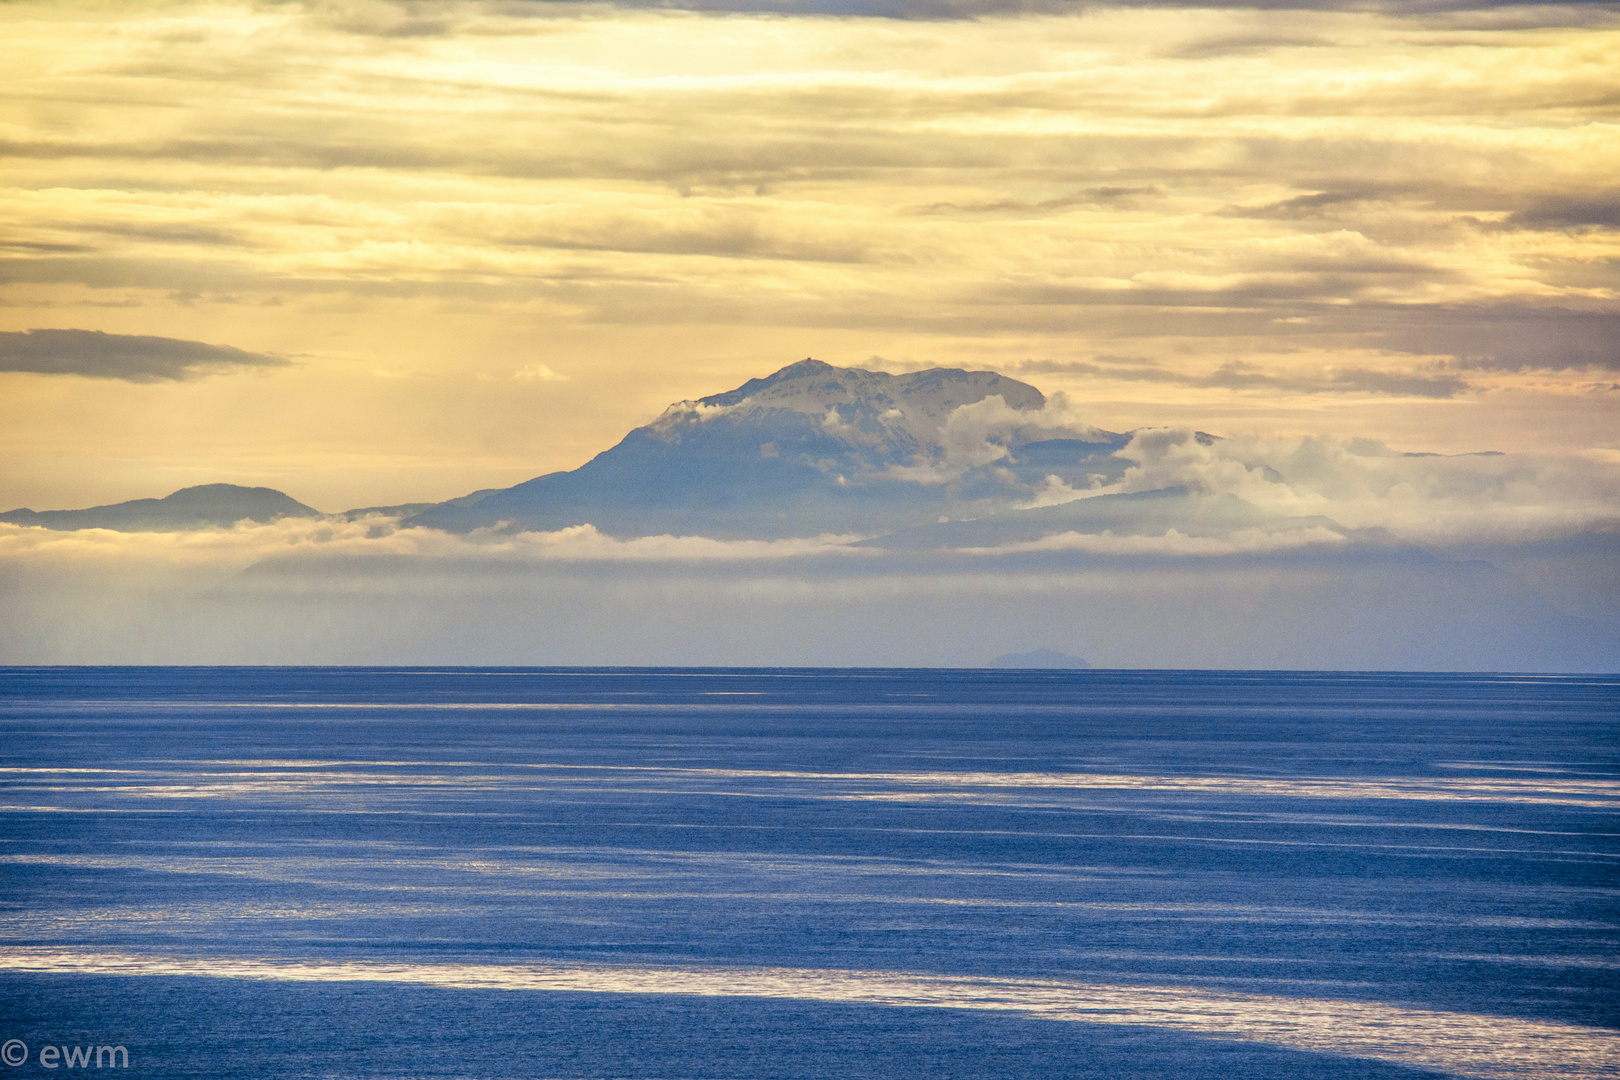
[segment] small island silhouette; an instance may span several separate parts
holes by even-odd
[[[1044,669],[1088,669],[1093,666],[1083,658],[1064,654],[1051,649],[1039,649],[1030,652],[1006,654],[998,657],[989,664],[991,668]]]

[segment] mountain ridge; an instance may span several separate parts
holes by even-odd
[[[770,539],[834,535],[857,538],[856,545],[914,551],[1030,544],[1060,534],[1213,537],[1234,531],[1327,530],[1317,534],[1336,541],[1348,532],[1327,518],[1293,518],[1269,512],[1233,496],[1169,487],[1153,491],[1110,491],[1135,463],[1121,454],[1134,434],[1102,431],[1073,417],[1065,400],[993,371],[937,368],[902,374],[838,367],[809,357],[725,392],[677,402],[577,469],[540,475],[505,489],[484,489],[441,502],[367,507],[326,516],[274,489],[215,484],[187,488],[164,497],[75,510],[0,513],[0,521],[58,529],[177,530],[304,517],[393,518],[401,528],[424,527],[448,531],[552,532],[587,525],[616,538],[675,535],[731,539]],[[1201,433],[1194,438],[1206,447],[1216,440]]]

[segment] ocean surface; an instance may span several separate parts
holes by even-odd
[[[800,1078],[1177,1078],[1612,1077],[1620,1074],[1620,677],[1161,672],[11,668],[0,677],[0,1077],[44,1077],[108,1067],[130,1077]]]

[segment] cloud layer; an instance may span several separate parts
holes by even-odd
[[[1312,437],[1200,439],[1191,430],[1170,428],[1139,431],[1120,455],[1135,461],[1119,482],[1079,494],[1128,493],[1182,487],[1213,495],[1232,494],[1264,509],[1295,516],[1324,515],[1350,528],[1382,528],[1417,544],[1447,544],[1493,540],[1517,542],[1620,527],[1620,456],[1604,452],[1570,456],[1489,453],[1452,456],[1401,453],[1373,440],[1336,441]]]
[[[1351,548],[1341,542],[1278,545],[1275,538],[1233,536],[1225,545],[1167,535],[1146,542],[1098,537],[1064,548],[899,556],[822,541],[762,550],[662,538],[624,544],[590,533],[485,540],[426,535],[295,537],[284,526],[205,536],[26,538],[0,527],[1,659],[10,663],[392,663],[891,665],[979,666],[1006,652],[1050,647],[1104,666],[1398,669],[1613,670],[1620,660],[1617,623],[1571,618],[1517,579],[1483,563],[1435,559],[1401,548]]]
[[[237,409],[223,386],[194,396],[203,446],[319,447],[327,460],[412,454],[438,459],[472,443],[499,461],[504,482],[578,463],[673,400],[702,396],[809,354],[848,366],[878,353],[897,371],[934,364],[1044,373],[1043,390],[1066,390],[1102,428],[1241,417],[1262,429],[1300,430],[1350,414],[1385,439],[1434,431],[1448,449],[1611,445],[1620,354],[1620,246],[1613,119],[1620,17],[1606,6],[1292,4],[1277,8],[971,4],[807,7],[739,4],[687,11],[532,3],[155,4],[132,7],[24,1],[0,9],[14,65],[1,92],[0,322],[12,330],[67,324],[126,338],[229,342],[243,353],[61,351],[12,365],[171,381],[217,364],[301,363],[266,386],[263,411]],[[44,424],[107,461],[127,460],[86,417],[104,403],[93,386],[72,401],[21,388],[4,422]],[[310,492],[327,504],[448,497],[457,490],[362,492],[357,464],[352,493]],[[326,400],[357,402],[377,421],[288,426]]]
[[[231,347],[155,336],[114,334],[76,329],[37,329],[21,332],[0,332],[0,372],[72,375],[137,382],[190,379],[229,368],[286,366],[287,359],[252,353]]]

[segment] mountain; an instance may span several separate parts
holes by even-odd
[[[184,488],[160,499],[142,499],[76,510],[35,511],[24,508],[0,514],[0,522],[67,531],[96,528],[127,532],[154,531],[176,531],[214,526],[227,527],[243,520],[265,523],[288,517],[320,517],[320,512],[274,489],[223,484],[210,484]]]
[[[702,535],[725,538],[885,533],[1027,504],[1051,478],[1082,487],[1116,478],[1128,464],[1114,456],[1129,437],[1065,421],[1035,387],[992,372],[936,369],[901,375],[838,367],[809,358],[724,393],[671,405],[662,415],[575,471],[548,474],[504,490],[465,496],[408,518],[404,523],[461,532],[494,526],[546,532],[587,523],[613,535]]]
[[[1234,496],[1172,486],[1150,491],[1093,495],[1097,488],[1117,482],[1135,462],[1121,455],[1132,436],[1089,427],[1031,385],[988,371],[933,369],[900,375],[834,366],[808,358],[726,392],[677,403],[578,469],[544,475],[509,488],[480,490],[442,503],[368,507],[336,515],[350,521],[376,516],[461,534],[480,529],[546,532],[587,525],[619,538],[664,535],[759,539],[832,535],[852,537],[857,545],[904,552],[1004,548],[1074,533],[1081,536],[1210,538],[1248,531],[1325,529],[1343,536],[1347,531],[1326,518],[1282,517]],[[173,531],[321,515],[277,490],[215,484],[185,489],[166,497],[84,509],[0,514],[0,521],[65,530]]]
[[[1421,538],[1429,499],[1536,472],[1407,456],[1369,441],[1219,439],[1180,427],[1101,432],[1072,415],[1065,400],[989,371],[937,370],[895,375],[805,361],[718,395],[677,403],[580,468],[432,505],[372,506],[292,527],[304,543],[270,530],[238,537],[227,560],[172,575],[142,559],[81,558],[73,545],[51,545],[51,562],[0,558],[0,591],[8,599],[0,646],[4,662],[183,662],[878,665],[1012,666],[1199,667],[1613,671],[1620,658],[1615,529],[1523,542],[1490,529],[1438,550],[1400,539],[1410,521]],[[76,511],[14,511],[0,520],[60,529],[179,530],[317,514],[272,489],[208,485],[168,496]],[[516,536],[589,524],[614,538],[673,536],[726,538],[837,537],[833,542],[725,545],[687,539],[622,544],[599,535]],[[1369,492],[1387,500],[1387,513],[1368,513]]]

